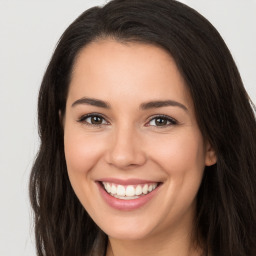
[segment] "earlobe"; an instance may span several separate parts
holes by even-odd
[[[207,142],[206,149],[205,164],[206,166],[210,166],[216,164],[217,160],[217,156],[215,151],[209,142],[208,144]]]

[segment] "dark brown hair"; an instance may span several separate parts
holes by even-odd
[[[87,255],[92,251],[97,237],[101,234],[103,238],[101,247],[103,256],[107,238],[92,220],[80,203],[73,191],[68,178],[63,145],[63,131],[59,118],[59,112],[64,113],[69,83],[74,62],[80,50],[92,41],[108,38],[112,38],[120,42],[142,42],[157,45],[167,50],[174,59],[185,81],[194,103],[198,124],[203,135],[211,144],[217,154],[217,164],[205,168],[203,180],[197,196],[197,217],[195,225],[197,229],[197,241],[207,254],[218,256],[252,256],[256,254],[256,123],[252,105],[242,83],[238,70],[228,49],[218,32],[204,17],[185,5],[173,0],[114,0],[102,7],[95,7],[86,11],[72,23],[62,35],[43,78],[39,95],[38,112],[39,133],[41,141],[40,148],[33,167],[30,179],[30,196],[34,214],[36,243],[38,255],[53,256]]]

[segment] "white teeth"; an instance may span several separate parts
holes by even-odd
[[[111,193],[111,186],[108,182],[107,185],[105,187],[108,193]]]
[[[146,184],[144,185],[142,190],[143,194],[147,194],[148,192],[148,185]]]
[[[117,186],[116,194],[119,196],[125,196],[126,192],[126,190],[124,186],[120,185]]]
[[[131,196],[133,197],[129,196],[121,196],[115,195],[113,196],[119,199],[128,200],[136,199],[140,197],[138,196]]]
[[[127,186],[125,195],[131,197],[133,197],[135,194],[135,190],[133,186],[129,185],[130,186]]]
[[[135,194],[137,195],[141,195],[142,193],[142,187],[139,185],[138,185],[135,190]]]
[[[111,188],[111,194],[116,194],[116,190],[117,190],[115,185],[112,185]]]
[[[154,190],[157,186],[157,183],[146,184],[142,185],[130,185],[126,186],[126,187],[122,185],[112,184],[107,182],[103,182],[104,187],[107,192],[113,196],[117,198],[126,200],[135,199],[142,195],[145,195],[149,193]]]

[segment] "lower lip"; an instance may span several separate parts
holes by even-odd
[[[123,211],[130,211],[135,210],[141,207],[150,201],[156,194],[160,186],[160,185],[155,189],[151,192],[136,199],[126,200],[119,199],[114,197],[107,193],[100,183],[98,181],[97,184],[99,188],[99,190],[103,198],[109,206],[110,206],[115,209]]]

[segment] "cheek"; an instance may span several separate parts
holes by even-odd
[[[194,207],[195,199],[200,186],[204,170],[204,161],[205,157],[204,144],[201,134],[193,133],[186,134],[177,134],[168,139],[156,142],[152,154],[154,162],[158,164],[164,172],[166,176],[166,180],[167,184],[166,189],[166,197],[162,198],[162,204],[167,211],[165,216],[167,221],[174,216],[178,218],[183,214]]]
[[[86,135],[86,134],[73,127],[66,126],[64,136],[64,148],[68,174],[70,182],[76,195],[84,208],[92,211],[91,214],[93,215],[94,203],[91,199],[90,195],[95,188],[93,180],[93,174],[92,170],[101,158],[103,150],[103,144],[95,138],[95,136]]]
[[[195,170],[201,170],[204,168],[205,156],[204,144],[203,139],[200,133],[191,133],[177,134],[161,140],[157,140],[152,142],[153,147],[152,148],[152,155],[157,162],[161,165],[166,172],[181,174],[183,172],[187,173],[187,172]]]
[[[179,216],[179,213],[185,212],[195,201],[196,195],[201,183],[204,170],[204,166],[205,155],[203,138],[199,132],[191,131],[192,132],[184,131],[184,133],[174,134],[168,138],[164,139],[161,141],[155,142],[154,147],[154,152],[152,152],[152,157],[155,163],[159,165],[166,175],[167,187],[166,196],[162,202],[166,209],[173,209],[176,213],[167,211],[167,215],[172,214]]]
[[[66,127],[64,137],[64,145],[67,167],[69,175],[75,174],[76,175],[87,175],[92,168],[94,167],[101,156],[103,151],[103,145],[99,140],[95,140],[95,136],[87,135],[76,130],[68,127]]]

